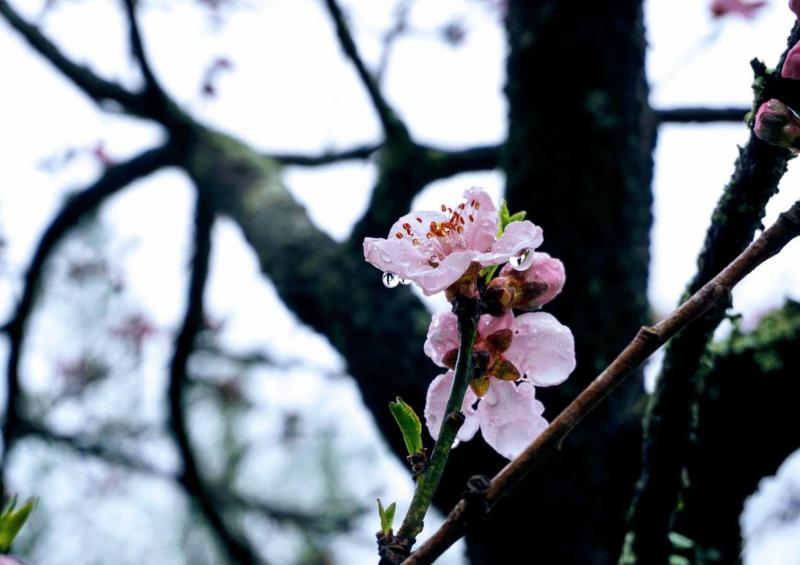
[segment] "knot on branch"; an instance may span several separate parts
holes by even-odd
[[[411,549],[416,541],[414,537],[399,535],[395,535],[390,531],[388,535],[378,531],[376,535],[378,547],[378,551],[380,558],[379,565],[399,565],[410,555]]]
[[[428,464],[427,450],[424,449],[408,456],[407,459],[411,467],[412,473],[412,478],[416,481],[419,476],[424,473],[427,468]]]
[[[486,498],[488,492],[491,485],[491,479],[483,475],[474,475],[468,479],[465,490],[462,496],[465,503],[462,513],[462,519],[465,518],[469,521],[478,520],[487,514],[489,510]]]

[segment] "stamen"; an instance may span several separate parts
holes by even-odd
[[[396,238],[401,239],[403,238],[403,236],[401,232],[398,232],[395,234]]]

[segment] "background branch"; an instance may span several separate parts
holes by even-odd
[[[168,392],[170,429],[176,443],[183,466],[180,481],[196,503],[230,559],[236,563],[247,564],[262,563],[261,559],[250,546],[229,528],[224,519],[200,473],[191,445],[183,396],[187,381],[187,365],[195,337],[203,326],[203,298],[208,272],[211,248],[211,231],[215,213],[207,195],[198,194],[196,206],[194,244],[190,283],[184,320],[175,341],[175,348],[171,363]]]
[[[759,265],[782,250],[787,243],[800,235],[800,201],[798,201],[740,255],[671,314],[653,327],[643,327],[629,344],[605,370],[562,412],[529,447],[507,465],[492,479],[485,501],[487,511],[509,494],[544,461],[557,451],[568,434],[615,388],[637,367],[669,339],[691,323],[719,305],[728,303],[732,288]],[[466,499],[461,499],[438,531],[403,563],[407,565],[418,565],[430,563],[461,537],[471,525],[484,516],[485,512],[476,512]]]
[[[711,108],[704,107],[686,107],[682,108],[653,109],[656,121],[660,124],[669,123],[702,123],[725,122],[743,122],[747,113],[751,111],[751,108],[739,107]]]
[[[19,365],[27,322],[32,311],[47,259],[64,236],[86,215],[97,208],[104,200],[137,179],[152,173],[161,168],[177,162],[177,148],[170,143],[158,148],[147,151],[124,163],[110,166],[94,184],[69,198],[41,236],[25,276],[23,290],[13,316],[5,327],[9,340],[9,353],[6,376],[6,406],[2,434],[5,453],[3,459],[3,476],[16,431],[23,409],[20,396]]]
[[[668,346],[654,393],[650,398],[644,425],[642,466],[629,516],[629,527],[620,561],[625,564],[645,564],[664,562],[671,552],[668,537],[681,486],[681,475],[687,460],[692,416],[702,385],[694,379],[703,355],[716,327],[723,318],[723,312],[715,312],[677,336]],[[696,291],[747,246],[761,222],[767,202],[777,192],[778,184],[786,169],[789,152],[762,142],[752,134],[736,161],[733,175],[714,211],[698,263],[698,270],[688,287],[685,297]],[[772,97],[771,89],[757,90],[754,107]],[[789,38],[789,47],[800,37],[800,28],[796,25]],[[778,76],[786,52],[784,52],[777,70]]]
[[[311,167],[328,165],[348,160],[366,159],[370,157],[382,147],[382,144],[365,144],[345,150],[328,152],[317,155],[287,154],[272,154],[264,155],[268,158],[278,161],[283,165],[292,166],[302,166]]]

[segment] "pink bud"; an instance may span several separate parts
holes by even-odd
[[[770,99],[758,109],[753,130],[756,136],[765,142],[791,150],[796,153],[800,144],[800,119],[783,103],[775,99]]]
[[[490,283],[488,290],[499,295],[502,306],[524,310],[535,310],[548,303],[560,293],[565,281],[565,275],[563,263],[546,253],[535,252],[529,267],[523,271],[518,271],[507,265],[502,269],[500,275]]]
[[[757,11],[766,5],[766,0],[760,0],[748,1],[744,0],[713,0],[710,5],[710,9],[713,16],[718,18],[730,14],[738,14],[750,19],[755,17]]]
[[[800,43],[796,43],[787,54],[786,58],[782,66],[781,77],[787,79],[800,80]]]

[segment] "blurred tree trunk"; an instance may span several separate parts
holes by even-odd
[[[612,359],[647,318],[646,284],[648,275],[652,161],[654,125],[647,102],[647,87],[644,72],[644,33],[640,0],[568,3],[552,0],[535,2],[510,2],[506,21],[509,43],[506,92],[509,105],[509,131],[504,160],[510,209],[527,209],[530,219],[544,228],[544,250],[565,261],[568,280],[563,295],[546,307],[574,332],[579,366],[566,385],[538,392],[551,418]],[[528,554],[538,563],[614,563],[621,545],[626,510],[639,467],[641,380],[633,377],[570,437],[560,458],[545,465],[522,491],[503,503],[479,531],[470,536],[472,563],[513,563]]]

